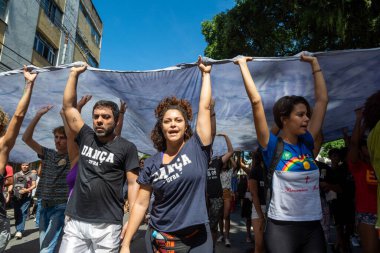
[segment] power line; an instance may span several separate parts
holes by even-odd
[[[8,49],[18,56],[26,61],[31,64],[33,63],[31,62],[27,59],[15,51],[11,48],[1,42],[0,43],[0,44]]]

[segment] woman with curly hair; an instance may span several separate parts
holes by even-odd
[[[157,121],[151,135],[151,138],[158,153],[147,159],[137,181],[140,185],[137,199],[133,205],[122,246],[121,253],[130,252],[130,243],[141,222],[148,207],[152,191],[155,197],[152,207],[150,219],[145,239],[147,252],[174,252],[178,253],[185,252],[197,253],[212,252],[212,239],[208,219],[205,196],[206,188],[206,179],[212,139],[211,132],[210,106],[211,100],[211,81],[210,76],[211,66],[205,66],[199,56],[198,66],[202,74],[202,83],[196,129],[193,135],[189,122],[192,120],[192,109],[188,101],[174,97],[165,98],[160,102],[155,111]]]
[[[366,101],[363,112],[363,119],[365,127],[369,129],[370,132],[368,136],[367,142],[368,150],[370,158],[371,163],[375,171],[377,179],[380,180],[380,109],[380,90],[379,90],[368,98]],[[378,235],[380,239],[380,186],[378,182],[377,191],[377,218],[376,227],[379,233]]]
[[[315,103],[312,116],[310,105],[304,97],[298,96],[286,96],[279,99],[272,108],[276,124],[281,130],[280,134],[276,136],[270,132],[267,122],[261,97],[251,76],[247,63],[252,57],[239,57],[235,63],[239,65],[242,75],[246,91],[250,99],[258,141],[266,167],[270,168],[276,152],[277,143],[283,143],[283,150],[274,169],[271,186],[272,192],[267,211],[268,219],[265,234],[265,244],[269,253],[285,253],[300,252],[317,253],[326,252],[324,235],[320,222],[322,214],[319,192],[319,170],[313,159],[314,140],[320,132],[328,102],[328,95],[323,75],[316,57],[308,56],[301,54],[301,61],[309,63],[311,67],[314,80]]]

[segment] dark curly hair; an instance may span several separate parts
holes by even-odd
[[[5,112],[4,112],[3,108],[0,107],[0,136],[3,136],[5,133],[7,127],[9,123],[9,118],[7,113]]]
[[[364,106],[363,115],[363,119],[365,126],[371,130],[375,127],[377,123],[380,119],[380,90],[373,94],[369,97],[367,99]]]
[[[301,103],[305,105],[307,109],[307,115],[310,119],[311,111],[310,106],[306,99],[304,98],[305,97],[292,95],[293,96],[285,96],[276,101],[276,102],[273,107],[273,113],[275,122],[280,129],[284,128],[283,127],[283,124],[281,118],[284,117],[289,117],[295,105],[296,105]]]
[[[157,120],[155,125],[151,133],[151,139],[153,142],[155,148],[160,152],[166,150],[166,141],[162,131],[162,126],[164,114],[170,109],[174,109],[179,110],[185,119],[185,123],[186,129],[184,139],[186,141],[193,135],[192,130],[189,123],[192,119],[193,115],[192,114],[192,108],[190,102],[184,99],[178,99],[173,96],[171,97],[167,97],[161,100],[155,110],[155,116]]]

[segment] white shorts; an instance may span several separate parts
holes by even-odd
[[[252,204],[252,211],[251,218],[252,220],[260,218],[259,217],[258,213],[257,213],[254,204],[253,206]],[[266,210],[266,205],[261,205],[261,209],[264,214],[265,214]]]
[[[85,252],[108,253],[110,252],[115,253],[119,253],[120,241],[120,235],[122,226],[117,224],[103,223],[89,223],[66,217],[66,223],[64,229],[64,234],[59,252],[60,253]]]

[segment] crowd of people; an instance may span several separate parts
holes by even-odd
[[[147,252],[197,253],[214,252],[217,242],[223,242],[226,247],[231,247],[230,228],[230,212],[236,205],[240,205],[242,218],[246,225],[246,242],[255,244],[253,252],[316,253],[327,252],[331,224],[336,225],[336,241],[332,248],[333,252],[350,252],[350,237],[355,231],[359,234],[363,252],[380,252],[380,218],[380,189],[378,179],[380,175],[380,109],[380,91],[369,97],[364,106],[355,111],[356,121],[351,136],[344,129],[345,148],[329,150],[330,165],[316,161],[323,139],[322,127],[328,103],[328,93],[323,74],[316,57],[301,54],[300,60],[310,65],[314,83],[314,103],[313,107],[303,96],[291,95],[280,98],[273,107],[274,127],[268,126],[262,100],[247,64],[251,57],[240,57],[234,62],[240,69],[247,94],[252,107],[253,125],[257,134],[257,149],[248,160],[245,152],[235,150],[227,134],[217,132],[215,102],[212,98],[211,67],[198,58],[198,67],[202,77],[195,129],[192,131],[193,109],[189,101],[174,96],[163,98],[155,109],[156,122],[151,133],[151,139],[157,153],[146,159],[139,159],[136,145],[120,136],[127,104],[121,100],[120,105],[108,100],[97,101],[92,110],[93,127],[88,126],[81,117],[81,110],[91,98],[89,94],[77,101],[77,86],[81,74],[86,71],[87,65],[72,68],[63,94],[62,125],[53,129],[55,148],[44,147],[32,138],[35,128],[43,116],[51,109],[51,105],[40,108],[23,133],[22,140],[34,151],[41,162],[38,171],[30,170],[29,163],[21,163],[21,170],[13,175],[13,169],[7,165],[9,154],[14,145],[29,104],[37,74],[24,67],[25,90],[10,121],[6,113],[0,110],[0,187],[4,194],[0,194],[0,252],[4,252],[10,237],[10,223],[6,215],[5,204],[13,199],[16,239],[22,239],[31,202],[36,206],[36,225],[39,229],[40,252],[114,252],[129,253],[134,235],[144,220],[148,222],[145,240]],[[216,137],[224,138],[228,152],[219,156],[214,156],[212,146]],[[128,223],[122,224],[125,211],[130,211]],[[240,168],[245,172],[239,178]]]

